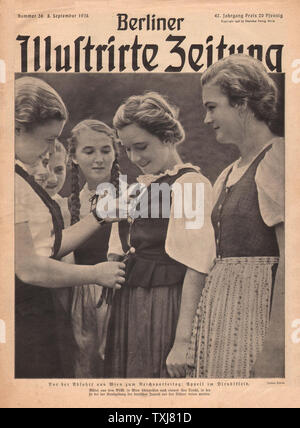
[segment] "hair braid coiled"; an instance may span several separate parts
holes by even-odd
[[[120,130],[126,126],[132,124],[136,124],[150,133],[158,137],[162,142],[166,142],[174,144],[174,145],[183,142],[185,135],[184,130],[179,120],[178,121],[179,112],[178,108],[170,104],[167,99],[157,92],[146,92],[144,95],[132,96],[127,99],[118,109],[113,119],[113,124],[116,130]]]

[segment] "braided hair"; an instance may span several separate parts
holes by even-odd
[[[116,190],[116,197],[119,197],[119,183],[120,171],[120,167],[118,158],[118,154],[119,153],[115,152],[116,153],[114,162],[113,163],[111,171],[111,176],[110,181],[114,186],[114,187]]]
[[[80,196],[79,173],[79,165],[73,161],[75,155],[78,142],[77,141],[77,136],[82,128],[88,128],[94,131],[105,134],[111,138],[112,140],[115,152],[115,159],[112,166],[111,172],[110,181],[114,186],[117,193],[117,198],[119,195],[119,182],[120,170],[117,147],[118,140],[115,131],[103,122],[92,119],[89,119],[82,121],[75,126],[71,132],[71,138],[68,140],[69,146],[68,150],[69,154],[69,164],[71,167],[71,194],[69,200],[69,207],[71,215],[71,226],[80,220]]]
[[[68,148],[70,158],[71,172],[71,194],[69,198],[69,208],[71,216],[71,225],[76,224],[80,219],[80,207],[81,207],[79,195],[80,194],[79,175],[79,168],[78,164],[74,163],[72,159],[73,159],[76,151],[76,144],[73,137],[69,141],[69,150]]]
[[[184,130],[178,118],[179,114],[178,108],[170,104],[167,98],[156,92],[147,92],[144,94],[129,97],[117,110],[113,119],[113,124],[116,129],[120,130],[130,124],[136,124],[147,131],[151,134],[156,136],[163,142],[168,142],[176,145],[184,141],[185,135]]]

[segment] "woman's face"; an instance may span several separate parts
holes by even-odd
[[[202,95],[203,99],[203,103],[207,111],[204,123],[207,124],[211,124],[216,134],[216,139],[219,143],[228,144],[228,143],[237,144],[241,141],[243,133],[243,122],[241,118],[239,107],[230,105],[228,97],[224,95],[218,85],[208,84],[203,86],[203,91]]]
[[[33,129],[27,129],[22,125],[17,125],[15,133],[15,151],[17,159],[28,165],[33,165],[38,161],[40,157],[44,157],[48,153],[53,151],[55,139],[61,134],[65,121],[51,120],[42,125],[35,126]]]
[[[44,185],[49,176],[49,153],[47,153],[44,157],[40,157],[36,163],[28,167],[28,173],[33,176],[35,181],[41,186],[44,187]]]
[[[174,150],[174,145],[170,143],[164,143],[156,136],[135,124],[130,124],[118,131],[119,136],[125,148],[129,158],[137,167],[141,169],[144,174],[158,174],[166,171],[170,166],[170,155],[172,150]]]
[[[112,167],[115,157],[115,153],[112,139],[104,133],[95,131],[89,128],[86,128],[81,130],[80,134],[76,137],[77,145],[75,155],[73,161],[77,163],[82,171],[90,188],[95,189],[98,184],[109,181]]]
[[[48,194],[52,197],[56,195],[56,194],[60,192],[65,182],[66,176],[66,152],[61,152],[55,151],[51,156],[49,162],[49,175],[47,180],[45,183],[44,187]]]

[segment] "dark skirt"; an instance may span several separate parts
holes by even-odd
[[[174,343],[181,302],[182,286],[173,286],[171,287],[138,288],[125,287],[115,294],[108,334],[105,364],[105,376],[109,378],[169,378],[166,366],[166,360]]]
[[[24,287],[24,292],[28,292],[23,300],[17,300],[16,305],[15,328],[15,377],[22,379],[39,379],[58,378],[62,377],[62,373],[61,362],[59,356],[55,312],[52,298],[50,290],[19,283],[19,287]],[[21,289],[17,287],[17,290]]]

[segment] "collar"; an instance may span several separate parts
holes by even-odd
[[[91,199],[95,196],[96,193],[96,190],[91,190],[88,188],[88,184],[86,183],[83,187],[80,193],[80,202],[82,207],[86,205],[86,203],[90,210]]]
[[[167,170],[165,172],[158,175],[154,175],[150,174],[142,175],[137,177],[137,182],[144,185],[148,186],[160,178],[166,176],[166,175],[170,176],[174,176],[177,175],[180,170],[188,168],[191,168],[195,170],[195,172],[200,172],[200,168],[190,163],[181,163],[183,164],[178,164],[173,167],[173,169]]]

